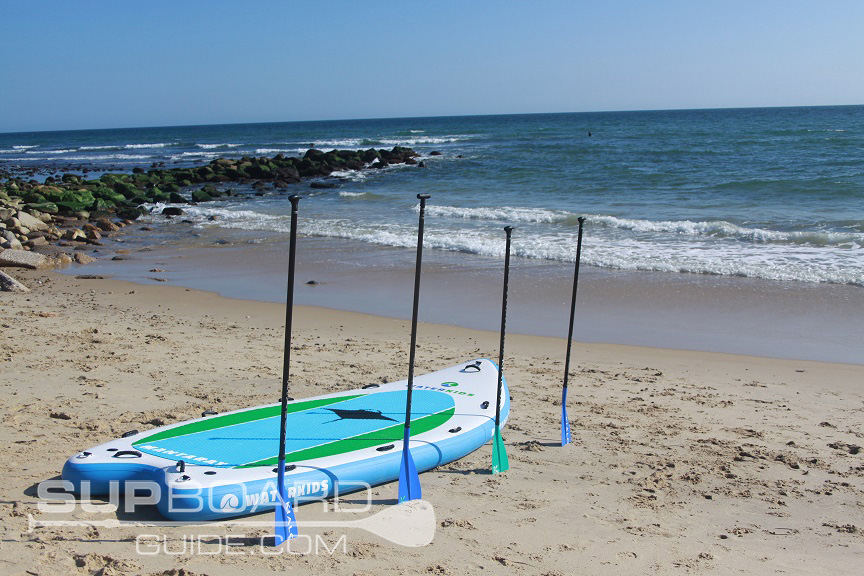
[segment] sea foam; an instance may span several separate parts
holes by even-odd
[[[858,250],[809,245],[798,246],[793,256],[782,244],[720,242],[707,238],[696,244],[685,237],[659,242],[650,236],[610,236],[600,229],[585,238],[582,257],[583,264],[618,270],[652,271],[748,277],[772,280],[791,280],[864,286],[864,270]],[[347,218],[329,218],[314,217],[301,219],[300,232],[305,235],[344,239],[392,247],[416,248],[416,224],[376,221],[360,222]],[[231,201],[220,205],[183,206],[187,216],[194,221],[196,227],[237,229],[284,235],[290,231],[290,216],[264,213],[248,209],[248,204]],[[427,225],[424,245],[427,249],[458,252],[502,259],[504,253],[503,235],[499,228],[439,226]],[[576,229],[543,229],[513,236],[512,253],[516,257],[573,263],[576,255]],[[360,198],[367,194],[340,190],[339,197]],[[504,208],[496,218],[509,212]]]
[[[154,143],[150,144],[140,143],[133,143],[131,144],[125,144],[124,147],[126,149],[142,149],[142,148],[146,149],[153,148],[162,148],[172,145],[168,143]]]
[[[223,143],[217,144],[204,144],[198,143],[194,146],[204,149],[227,149],[234,148],[242,146],[241,144]]]
[[[519,222],[534,222],[538,223],[561,222],[575,215],[566,211],[537,208],[517,207],[462,207],[431,205],[426,207],[426,215],[433,217],[438,217]],[[419,212],[419,203],[414,206],[414,212]]]
[[[606,215],[585,215],[589,225],[641,233],[665,233],[675,235],[700,236],[716,238],[730,238],[763,243],[782,243],[822,245],[839,245],[846,244],[864,247],[864,233],[809,230],[805,231],[784,231],[759,228],[750,228],[725,221],[655,221],[644,219],[629,219]],[[458,218],[472,220],[483,220],[526,223],[557,223],[576,224],[578,215],[570,211],[523,207],[462,207],[433,205],[426,207],[426,214],[431,217]],[[419,212],[419,203],[414,206],[414,212]]]

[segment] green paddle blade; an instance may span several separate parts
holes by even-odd
[[[492,473],[496,474],[507,471],[509,468],[509,462],[504,443],[500,433],[500,429],[496,428],[493,440],[493,452]]]

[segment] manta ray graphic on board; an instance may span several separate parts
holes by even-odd
[[[383,415],[380,410],[364,409],[345,409],[326,408],[326,410],[333,412],[338,418],[324,423],[334,422],[342,420],[387,420],[396,422],[397,420]]]
[[[343,420],[381,420],[399,422],[396,420],[384,415],[380,410],[366,409],[346,409],[324,408],[336,415],[336,419],[324,422],[322,424],[337,422]],[[237,440],[254,441],[267,440],[272,438],[248,437],[225,437],[216,436],[208,438],[211,440]]]

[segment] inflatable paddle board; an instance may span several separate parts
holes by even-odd
[[[281,403],[205,417],[131,434],[73,455],[65,464],[61,475],[80,495],[106,495],[113,491],[152,491],[161,515],[172,520],[189,521],[221,519],[274,509],[277,501],[276,485]],[[289,494],[298,503],[326,498],[397,480],[402,456],[407,380],[388,384],[371,384],[360,389],[288,402],[285,483]],[[489,359],[481,359],[414,378],[410,449],[419,472],[459,459],[479,448],[493,437],[498,367]],[[505,381],[502,388],[501,426],[509,415],[509,394]]]

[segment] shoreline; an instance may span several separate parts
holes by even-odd
[[[178,284],[144,283],[107,276],[94,278],[87,274],[72,275],[70,268],[50,271],[26,271],[30,274],[49,273],[54,280],[59,275],[84,284],[78,286],[94,290],[93,283],[103,283],[109,290],[101,291],[111,294],[116,290],[125,290],[128,294],[143,297],[143,302],[160,306],[171,303],[163,300],[163,292],[168,291],[173,299],[188,292],[190,297],[182,302],[183,307],[191,307],[206,317],[222,314],[226,320],[239,321],[239,309],[267,310],[267,315],[272,316],[270,330],[278,330],[284,320],[284,302],[226,296],[216,291],[190,287]],[[694,362],[712,359],[719,363],[732,363],[741,360],[757,363],[798,364],[861,370],[864,375],[864,364],[849,362],[837,362],[800,358],[784,358],[718,351],[636,345],[611,342],[583,341],[574,338],[572,345],[574,352],[578,346],[590,356],[598,357],[604,361],[612,361],[617,354],[648,360],[654,354],[680,355]],[[349,321],[364,325],[404,327],[406,331],[405,355],[407,360],[407,337],[410,332],[410,318],[397,317],[294,302],[294,317],[311,321],[314,329],[333,328],[334,324],[323,324],[321,319],[341,319],[340,329]],[[497,357],[499,330],[478,328],[420,320],[418,324],[418,342],[420,328],[435,339],[453,339],[459,337],[467,341],[483,341],[490,350],[483,350],[489,358]],[[508,346],[511,342],[522,351],[533,354],[558,346],[561,352],[560,362],[562,366],[567,339],[559,336],[514,332],[508,328],[506,339]],[[571,370],[579,369],[574,362]],[[511,312],[508,308],[508,326]]]
[[[737,354],[759,357],[864,364],[864,354],[856,343],[864,317],[864,309],[857,305],[862,289],[852,286],[654,272],[622,271],[583,266],[577,302],[576,341]],[[64,273],[91,273],[143,284],[161,283],[211,291],[232,298],[284,303],[285,249],[280,239],[254,244],[220,228],[179,232],[175,223],[168,244],[156,244],[158,231],[138,232],[134,224],[101,248],[104,258]],[[341,239],[301,236],[295,303],[402,319],[410,318],[414,255],[412,249],[387,247]],[[420,321],[485,330],[497,330],[500,320],[500,260],[476,255],[431,250],[424,254],[420,312]],[[512,262],[510,304],[508,312],[509,333],[566,338],[572,280],[572,264],[513,257]],[[165,223],[153,222],[154,229]]]
[[[818,569],[853,575],[864,548],[860,519],[864,492],[860,408],[864,403],[864,366],[575,342],[568,407],[575,441],[565,449],[557,446],[565,339],[508,334],[505,367],[513,401],[512,418],[503,432],[512,469],[499,477],[488,475],[490,456],[488,445],[460,460],[421,475],[425,498],[435,507],[438,528],[432,545],[409,551],[359,531],[347,531],[347,555],[261,557],[242,546],[243,555],[219,554],[211,537],[203,548],[209,555],[137,555],[134,529],[59,528],[27,534],[27,514],[36,512],[35,484],[55,476],[68,456],[126,431],[186,420],[207,409],[223,411],[273,402],[279,388],[284,314],[283,304],[227,299],[212,293],[163,284],[139,285],[117,280],[85,280],[54,272],[28,271],[18,275],[34,290],[28,294],[8,294],[0,301],[6,325],[0,415],[7,424],[0,433],[12,456],[0,465],[5,479],[2,495],[4,546],[14,553],[0,560],[4,572],[62,574],[79,567],[157,574],[181,565],[190,571],[215,576],[237,572],[237,568],[327,570],[334,574],[424,572],[444,574],[504,574],[527,565],[530,573],[566,574],[578,563],[585,574],[612,575],[622,570],[665,574],[779,570],[805,574]],[[299,398],[405,377],[410,321],[302,306],[295,310],[291,394]],[[498,333],[420,323],[416,372],[422,373],[480,356],[497,356]],[[386,509],[396,496],[395,483],[374,488],[372,513]],[[334,518],[316,505],[297,507],[299,520]],[[190,528],[160,528],[157,532],[178,546]],[[77,519],[114,517],[77,511]],[[501,525],[516,527],[520,537],[499,529]],[[215,526],[204,526],[203,534],[219,533]]]

